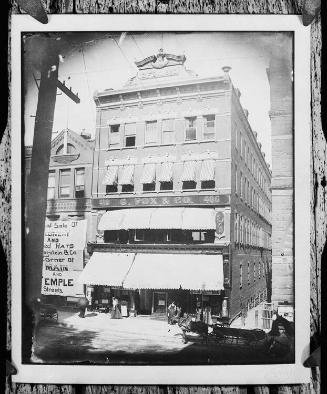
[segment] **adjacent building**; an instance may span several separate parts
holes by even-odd
[[[79,250],[75,250],[76,245],[70,244],[70,251],[60,243],[64,236],[63,226],[71,227],[73,222],[84,220],[86,224],[91,223],[89,219],[91,212],[91,187],[92,181],[93,147],[94,142],[87,133],[78,134],[70,129],[64,129],[51,141],[51,153],[50,157],[47,199],[47,208],[46,217],[47,221],[56,222],[55,230],[46,227],[46,233],[52,234],[59,233],[55,236],[45,237],[45,243],[43,269],[48,269],[47,273],[43,272],[42,294],[45,294],[46,302],[54,302],[60,304],[76,301],[85,289],[76,280],[82,269],[87,258],[85,242],[80,242]],[[32,147],[27,146],[25,150],[25,191],[29,176],[31,164]],[[81,235],[81,239],[89,239],[91,229],[87,224],[82,231],[87,233]],[[45,279],[45,273],[52,276],[56,275],[55,279]],[[46,244],[52,251],[50,255],[47,251]],[[59,284],[57,277],[63,279]],[[68,282],[70,288],[64,288]]]
[[[101,307],[110,305],[112,296],[116,296],[126,305],[128,310],[144,314],[166,314],[169,303],[175,300],[185,312],[192,313],[209,307],[213,316],[234,319],[244,307],[252,307],[266,298],[271,266],[271,172],[256,137],[248,122],[247,111],[240,105],[240,92],[233,85],[229,75],[230,67],[224,67],[222,75],[211,78],[201,78],[185,67],[186,56],[168,54],[161,50],[156,54],[136,63],[139,72],[120,90],[109,89],[95,93],[96,113],[96,131],[93,156],[89,166],[85,167],[87,187],[92,183],[90,204],[79,211],[77,206],[80,197],[73,180],[78,177],[79,163],[67,163],[71,170],[70,175],[56,162],[50,168],[49,192],[50,196],[48,214],[53,217],[62,211],[69,214],[88,215],[88,251],[91,257],[80,277],[80,282],[86,285],[92,303]],[[68,202],[75,208],[68,211],[63,208]],[[60,150],[61,143],[56,141],[56,149]],[[58,185],[53,192],[50,185]]]

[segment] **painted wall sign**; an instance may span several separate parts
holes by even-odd
[[[207,205],[222,206],[230,204],[230,195],[191,195],[186,196],[165,196],[143,197],[136,197],[132,196],[123,198],[98,198],[92,200],[92,207],[95,208],[118,207],[125,207],[148,206],[178,206]]]
[[[86,241],[86,220],[78,221],[46,221],[45,225],[43,259],[42,282],[42,294],[47,295],[73,296],[83,293],[83,285],[77,283],[77,279],[83,269],[83,251]]]

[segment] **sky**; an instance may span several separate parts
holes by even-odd
[[[163,47],[164,52],[178,55],[185,54],[186,58],[185,66],[202,77],[223,76],[222,66],[232,66],[230,73],[231,81],[241,92],[241,103],[249,112],[248,120],[251,126],[258,134],[258,139],[262,144],[262,149],[265,153],[267,162],[271,165],[271,131],[269,115],[270,103],[270,92],[266,70],[269,63],[269,52],[274,41],[274,33],[233,33],[221,32],[199,33],[195,32],[183,33],[166,32],[140,33],[102,32],[104,33],[57,33],[62,38],[57,41],[64,61],[59,64],[59,80],[66,83],[81,99],[80,104],[76,104],[65,95],[58,91],[56,101],[53,129],[53,139],[62,129],[69,128],[79,133],[83,130],[95,137],[95,104],[93,98],[94,92],[111,88],[119,89],[138,72],[134,62],[157,53]],[[37,86],[39,75],[36,64],[38,47],[30,44],[26,49],[24,58],[25,64],[24,80],[25,86],[24,104],[25,144],[32,145],[34,126],[38,94]]]

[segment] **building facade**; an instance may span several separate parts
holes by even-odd
[[[129,310],[144,314],[165,313],[170,302],[175,300],[185,312],[192,313],[210,307],[212,315],[232,319],[246,306],[251,307],[266,297],[271,261],[271,198],[270,191],[271,173],[256,137],[247,120],[247,111],[240,106],[240,93],[232,84],[229,74],[230,67],[224,67],[222,75],[214,78],[201,78],[185,67],[185,56],[167,54],[162,51],[137,63],[138,73],[120,90],[109,89],[95,94],[97,118],[93,163],[91,212],[89,216],[88,249],[91,257],[79,280],[87,286],[93,302],[110,305],[111,296],[115,296],[124,301]]]
[[[84,220],[86,224],[85,231],[85,239],[90,238],[91,227],[89,227],[91,211],[91,188],[93,156],[93,141],[88,134],[84,133],[80,135],[69,129],[64,129],[51,141],[51,148],[47,196],[47,205],[46,220],[57,223],[56,228],[59,232],[60,223],[65,222],[68,226],[74,222]],[[52,250],[52,254],[46,253],[46,235],[45,237],[44,260],[43,268],[49,269],[50,273],[57,272],[64,278],[62,282],[71,284],[71,288],[68,290],[69,296],[60,296],[60,285],[54,284],[47,286],[48,291],[44,291],[44,282],[41,290],[46,302],[62,304],[76,300],[85,290],[76,280],[87,259],[87,253],[84,240],[83,250],[77,251],[70,251],[71,255],[69,262],[63,250],[58,250],[61,246],[59,237],[50,237],[47,241]],[[25,191],[31,167],[32,147],[25,147]],[[46,228],[46,232],[53,234],[53,231]],[[50,283],[50,278],[46,283]]]

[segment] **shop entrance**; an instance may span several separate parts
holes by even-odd
[[[167,309],[167,292],[153,292],[153,313],[166,313]]]

